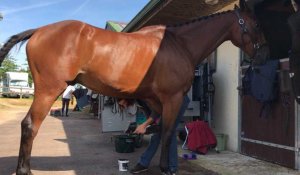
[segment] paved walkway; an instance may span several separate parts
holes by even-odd
[[[73,112],[69,117],[54,117],[48,116],[43,123],[34,142],[31,161],[32,171],[35,175],[108,175],[131,174],[127,172],[119,172],[118,167],[118,159],[130,159],[129,167],[133,167],[137,162],[137,160],[147,145],[147,139],[144,143],[142,148],[136,149],[134,153],[119,153],[115,152],[114,144],[112,137],[115,133],[101,133],[100,126],[100,120],[95,119],[91,116]],[[19,147],[20,137],[20,123],[26,112],[17,112],[16,116],[0,124],[0,151],[0,175],[12,175],[15,171]],[[178,173],[184,175],[198,174],[200,175],[217,174],[198,166],[186,161],[180,160],[180,167],[185,170]],[[145,175],[156,175],[160,174],[158,166],[159,158],[157,153],[149,170]]]
[[[300,172],[298,171],[287,168],[274,164],[256,159],[236,153],[228,151],[223,151],[219,154],[214,151],[211,151],[207,154],[198,156],[196,160],[191,161],[193,164],[200,165],[205,168],[213,171],[223,175],[300,175]],[[179,149],[181,154],[186,152],[183,150]]]
[[[114,144],[111,137],[117,133],[101,133],[100,125],[100,121],[86,114],[73,112],[69,117],[54,117],[48,116],[43,123],[39,132],[34,142],[31,161],[32,171],[35,175],[108,175],[130,174],[127,172],[119,172],[117,160],[123,158],[131,160],[129,166],[132,167],[136,164],[137,160],[147,145],[147,137],[142,148],[136,149],[135,153],[115,153]],[[275,165],[230,152],[223,152],[220,154],[213,152],[206,155],[200,155],[197,160],[193,160],[187,161],[179,158],[180,168],[179,175],[211,175],[226,174],[231,175],[235,174],[242,175],[258,174],[265,175],[270,174],[291,175],[300,174],[298,172]],[[16,115],[10,119],[0,123],[0,175],[9,175],[14,174],[19,147],[20,135],[20,123],[26,112],[15,111],[17,113],[8,115]],[[145,175],[160,175],[158,166],[159,158],[157,153],[154,159],[149,170]],[[180,156],[184,153],[180,148]]]

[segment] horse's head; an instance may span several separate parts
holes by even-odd
[[[240,0],[240,8],[236,6],[235,7],[234,12],[236,16],[237,20],[237,22],[233,24],[234,29],[232,35],[232,43],[240,48],[253,59],[254,64],[259,64],[264,62],[269,55],[269,49],[266,43],[263,33],[260,29],[258,24],[254,17],[254,16],[250,9],[244,1],[245,0]]]

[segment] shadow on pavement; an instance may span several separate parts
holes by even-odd
[[[142,147],[137,149],[132,153],[116,153],[113,140],[113,135],[118,133],[101,133],[101,122],[88,115],[81,112],[71,112],[69,117],[58,117],[47,119],[41,127],[45,127],[36,137],[43,140],[37,146],[33,145],[33,149],[50,149],[48,150],[44,150],[48,155],[53,153],[53,156],[42,156],[43,152],[38,153],[39,156],[33,156],[31,159],[31,168],[33,172],[40,171],[35,175],[42,174],[52,174],[58,171],[62,171],[69,172],[65,174],[88,175],[114,175],[123,174],[121,175],[131,174],[128,172],[119,172],[118,167],[118,159],[127,159],[130,161],[129,168],[132,168],[137,162],[140,156],[145,149],[148,143],[145,141]],[[217,175],[217,173],[207,170],[186,160],[179,158],[179,175]],[[17,162],[17,153],[16,151],[15,156],[7,157],[0,157],[0,175],[10,175],[15,173]],[[143,175],[159,175],[160,171],[158,166],[159,162],[160,149],[153,159],[148,172],[143,173]],[[58,149],[55,145],[58,145],[57,142],[66,143],[69,149],[69,156],[59,156],[52,152]],[[56,123],[62,123],[64,132],[66,137],[64,138],[56,135],[55,132],[57,132]],[[14,122],[6,126],[10,134],[20,126],[15,120]],[[15,137],[19,136],[19,132],[12,135]],[[61,122],[57,122],[56,118],[62,121]],[[19,140],[13,142],[19,144]],[[47,136],[48,141],[44,141]],[[41,147],[46,143],[46,147]]]

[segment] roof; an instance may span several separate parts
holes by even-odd
[[[114,32],[119,32],[123,30],[127,24],[128,23],[121,22],[111,21],[107,21],[106,24],[105,29],[107,30],[116,31]]]
[[[132,32],[137,30],[143,27],[151,25],[157,25],[161,24],[165,25],[176,24],[182,22],[188,21],[199,17],[208,15],[220,10],[227,6],[231,5],[236,2],[239,2],[236,0],[151,0],[128,24],[122,31],[125,32]]]

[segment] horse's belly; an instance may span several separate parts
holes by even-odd
[[[101,80],[102,83],[115,89],[121,92],[131,93],[136,91],[139,86],[143,80],[151,65],[158,51],[161,42],[161,38],[157,37],[150,36],[139,34],[131,35],[119,34],[114,33],[110,37],[106,37],[103,35],[97,40],[98,42],[93,50],[92,55],[92,59],[87,66],[90,71],[91,72],[95,73],[97,78]]]
[[[127,93],[131,93],[135,92],[143,80],[151,65],[155,57],[154,54],[135,56],[126,55],[126,53],[123,53],[118,55],[120,56],[107,59],[103,58],[95,63],[93,67],[93,71],[91,71],[95,73],[97,79],[107,86],[117,90],[117,91]]]

